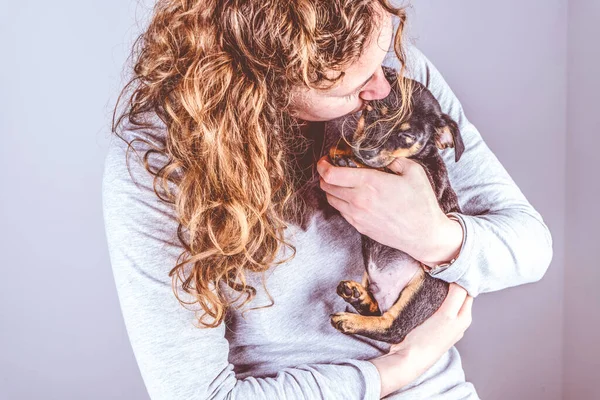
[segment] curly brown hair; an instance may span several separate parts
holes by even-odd
[[[182,305],[198,303],[203,312],[198,322],[205,327],[216,327],[223,321],[226,311],[235,301],[229,301],[219,284],[225,283],[247,298],[241,305],[250,301],[257,291],[246,282],[245,271],[264,272],[274,264],[280,264],[294,257],[296,248],[283,237],[291,216],[303,212],[303,202],[295,195],[302,180],[297,172],[296,156],[306,149],[307,141],[299,133],[299,123],[290,113],[290,95],[294,88],[319,88],[336,83],[344,74],[342,69],[356,61],[375,26],[377,4],[399,19],[393,48],[402,67],[398,78],[403,76],[405,61],[402,38],[406,15],[404,7],[395,8],[386,0],[158,0],[147,29],[135,40],[130,57],[133,61],[133,76],[121,91],[113,112],[112,132],[128,143],[128,155],[134,141],[141,140],[152,147],[143,155],[144,167],[154,176],[153,189],[158,197],[174,206],[179,222],[177,233],[184,250],[169,273],[175,295]],[[153,128],[148,115],[158,116],[166,129],[164,147],[139,138],[128,142],[117,132],[125,121],[125,129]],[[149,167],[148,157],[153,153],[164,155],[168,161],[155,172]],[[283,244],[294,252],[289,259],[273,262]],[[183,290],[196,301],[186,303],[179,297],[176,288],[179,279]],[[122,97],[128,99],[125,109],[116,117]],[[334,80],[324,74],[325,70],[341,71]]]

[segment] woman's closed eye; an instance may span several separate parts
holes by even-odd
[[[347,95],[343,96],[344,99],[349,101],[354,99],[359,94],[361,90],[359,90]]]

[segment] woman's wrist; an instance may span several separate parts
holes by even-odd
[[[421,372],[416,366],[414,356],[412,359],[407,352],[398,352],[394,353],[389,353],[379,357],[369,360],[377,369],[380,375],[381,387],[380,399],[396,391],[412,382],[419,377]]]
[[[458,257],[464,238],[464,234],[461,223],[454,217],[446,216],[441,226],[436,231],[436,239],[432,241],[433,247],[421,262],[430,267],[447,262]]]

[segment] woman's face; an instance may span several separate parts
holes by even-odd
[[[390,85],[384,76],[381,66],[390,47],[393,39],[393,24],[391,15],[382,9],[379,29],[375,29],[362,54],[357,62],[346,69],[343,77],[334,87],[327,90],[317,90],[313,89],[294,92],[292,99],[292,115],[302,120],[309,121],[328,121],[361,110],[365,101],[382,99],[388,96],[391,89]]]

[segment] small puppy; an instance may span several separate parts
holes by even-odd
[[[406,157],[421,163],[428,176],[443,213],[460,212],[456,194],[450,185],[445,165],[437,149],[455,148],[455,162],[458,162],[464,150],[464,146],[457,123],[441,111],[440,105],[432,94],[420,82],[412,81],[412,109],[409,119],[405,121],[394,121],[393,116],[401,100],[396,70],[384,66],[385,75],[392,87],[390,95],[382,100],[370,102],[357,119],[356,114],[347,118],[344,122],[353,136],[349,138],[342,132],[342,138],[328,150],[330,161],[337,166],[374,168],[393,173],[385,167],[398,157]],[[402,251],[381,244],[362,234],[362,252],[366,270],[362,283],[351,281],[341,281],[337,288],[337,293],[357,310],[358,314],[342,312],[331,315],[331,324],[344,334],[356,334],[391,343],[400,343],[409,332],[429,317],[440,307],[448,292],[449,284],[428,274],[420,263]],[[381,137],[392,131],[390,135],[382,142]]]

